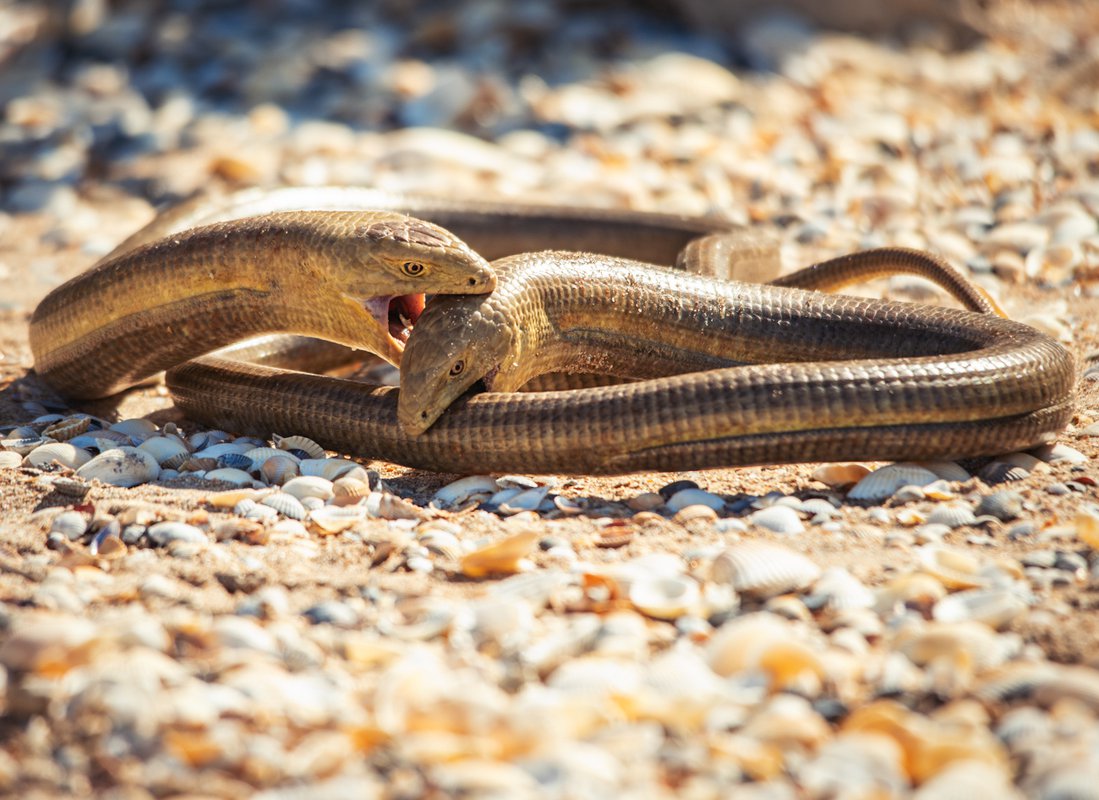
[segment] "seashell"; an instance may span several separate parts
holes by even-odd
[[[573,516],[581,514],[588,510],[591,506],[590,502],[585,498],[573,498],[560,495],[556,495],[553,499],[554,507],[563,514]]]
[[[688,488],[679,491],[672,495],[665,504],[668,511],[673,514],[691,505],[703,505],[720,512],[724,510],[725,502],[723,498],[698,488]]]
[[[625,501],[626,506],[634,511],[651,511],[659,507],[664,504],[664,500],[663,496],[655,492],[644,492],[640,494],[630,498]]]
[[[812,609],[820,608],[832,611],[841,611],[856,608],[871,608],[877,599],[874,593],[846,569],[842,567],[832,567],[825,570],[814,584],[805,599],[805,604]]]
[[[673,517],[673,521],[685,527],[714,525],[718,518],[718,514],[712,507],[704,504],[690,504],[679,509]]]
[[[635,530],[621,526],[609,526],[597,533],[593,543],[596,547],[609,548],[615,548],[624,546],[630,543],[635,537]]]
[[[71,469],[77,469],[92,459],[92,455],[88,451],[63,442],[53,442],[39,446],[26,455],[23,463],[41,469],[49,469],[57,465]]]
[[[486,475],[478,475],[465,477],[444,486],[437,491],[429,504],[437,508],[449,508],[465,504],[470,501],[483,502],[493,495],[499,488],[494,478]]]
[[[950,488],[947,480],[941,479],[931,483],[922,488],[925,497],[934,500],[942,501],[955,499],[956,495]]]
[[[157,433],[158,429],[156,425],[147,419],[139,418],[132,418],[117,422],[109,426],[108,430],[128,437],[132,440],[141,441]]]
[[[80,417],[67,417],[52,423],[42,431],[42,435],[60,442],[67,441],[87,431],[91,422],[91,417],[84,416]]]
[[[250,473],[254,468],[252,460],[244,454],[238,453],[227,453],[217,458],[217,467],[225,469],[234,469],[246,473]]]
[[[803,685],[806,680],[816,684],[818,690],[825,671],[821,656],[815,647],[798,635],[802,628],[797,623],[767,612],[758,612],[725,623],[705,646],[705,658],[714,672],[723,677],[732,677],[753,672],[765,675],[771,688],[776,690]]]
[[[712,562],[710,578],[717,583],[727,584],[740,593],[766,598],[787,592],[800,590],[812,584],[821,574],[820,568],[804,555],[781,545],[763,541],[750,540],[737,543],[721,552]]]
[[[297,520],[304,520],[308,512],[297,498],[284,492],[275,492],[262,498],[259,502],[263,505],[270,507],[285,517]]]
[[[1099,551],[1099,517],[1095,514],[1085,512],[1081,512],[1074,517],[1073,525],[1076,537],[1085,544],[1094,550]]]
[[[458,537],[446,531],[436,529],[427,531],[416,540],[434,555],[454,561],[458,560],[462,554],[462,547]]]
[[[936,602],[931,614],[935,620],[946,623],[974,621],[983,623],[995,629],[1002,629],[1027,610],[1028,602],[1018,591],[1008,588],[967,589],[949,595]]]
[[[253,486],[254,480],[250,474],[240,469],[229,467],[225,467],[207,471],[204,477],[206,481],[222,481],[234,484],[238,486]]]
[[[542,486],[520,491],[508,498],[506,502],[500,503],[497,510],[501,515],[513,515],[525,511],[536,511],[545,499],[549,491],[549,486]]]
[[[238,488],[214,493],[206,497],[206,502],[217,508],[233,508],[241,502],[245,500],[257,501],[270,492],[270,490],[259,490],[251,488]]]
[[[495,479],[499,489],[515,489],[524,490],[536,488],[540,485],[536,480],[528,476],[522,475],[503,475]]]
[[[51,521],[50,533],[59,533],[71,541],[75,541],[84,535],[88,527],[88,521],[83,513],[70,509],[59,514]]]
[[[77,477],[89,480],[93,479],[119,487],[130,487],[154,480],[158,477],[160,469],[153,455],[134,447],[120,447],[105,451],[80,467],[76,473]]]
[[[195,458],[193,456],[183,461],[177,468],[181,472],[187,472],[204,473],[217,467],[216,459],[208,458]]]
[[[302,475],[309,476],[322,477],[332,481],[347,474],[356,469],[361,469],[360,465],[347,459],[339,458],[309,458],[300,460],[299,468]]]
[[[264,481],[270,485],[281,485],[299,474],[298,460],[288,454],[272,456],[263,461],[258,469]]]
[[[208,538],[204,532],[195,526],[186,523],[175,521],[166,521],[154,524],[148,527],[146,534],[150,541],[159,546],[165,546],[172,542],[179,541],[204,544],[208,542]]]
[[[257,542],[251,540],[255,533],[263,527],[256,520],[249,520],[239,517],[233,517],[214,524],[211,529],[218,542],[236,539],[247,540],[254,544]]]
[[[177,468],[190,457],[190,451],[178,439],[164,436],[152,436],[143,441],[138,448],[151,454],[161,467],[171,464],[171,468]]]
[[[0,446],[3,450],[15,452],[21,456],[25,456],[38,447],[54,442],[50,438],[35,434],[31,436],[6,438],[0,441]]]
[[[283,484],[283,491],[294,496],[300,500],[306,497],[316,497],[324,501],[330,500],[334,495],[332,481],[321,477],[303,475],[292,479]]]
[[[333,504],[344,505],[357,503],[371,494],[371,488],[368,482],[354,478],[346,477],[340,477],[333,482]]]
[[[93,538],[89,545],[89,552],[94,556],[111,559],[118,558],[126,554],[128,548],[121,538],[120,533],[120,527],[115,520],[112,524],[105,525]]]
[[[187,444],[193,451],[198,451],[232,439],[232,435],[227,432],[219,430],[210,430],[212,431],[197,432],[188,437]]]
[[[847,493],[847,500],[878,502],[889,498],[900,488],[907,485],[924,486],[938,479],[934,472],[916,465],[902,462],[881,467],[863,478]]]
[[[701,594],[698,582],[685,574],[671,576],[647,576],[632,581],[629,588],[628,596],[631,603],[637,610],[655,619],[672,620],[693,612],[700,604]]]
[[[953,503],[936,507],[928,514],[926,523],[945,525],[951,529],[975,523],[976,517],[969,506],[961,504]]]
[[[423,509],[409,501],[389,493],[371,492],[367,497],[363,505],[368,517],[388,520],[404,519],[423,520],[428,518],[429,514]]]
[[[271,458],[282,458],[292,461],[296,466],[300,460],[298,457],[286,451],[271,447],[264,446],[251,448],[240,454],[251,460],[250,470],[259,470],[266,461]]]
[[[306,454],[305,457],[312,459],[325,459],[326,455],[325,449],[311,439],[303,436],[297,435],[286,437],[282,437],[276,434],[271,438],[276,448],[286,451],[300,451]]]
[[[754,512],[748,517],[748,521],[752,524],[777,533],[790,535],[804,532],[805,528],[798,513],[792,508],[782,505],[773,505]]]
[[[22,465],[23,459],[25,457],[14,451],[3,450],[5,451],[0,451],[0,468],[14,468]]]
[[[917,549],[917,554],[922,570],[938,579],[947,589],[971,589],[985,586],[988,580],[982,572],[982,562],[967,551],[948,548],[941,545],[927,545]]]
[[[541,535],[534,532],[523,532],[482,547],[463,556],[458,564],[463,575],[472,578],[480,578],[495,574],[514,574],[524,570],[527,563],[525,557]]]
[[[235,508],[235,513],[247,520],[251,520],[263,523],[272,523],[279,518],[279,511],[271,506],[260,503],[255,503],[250,501],[246,501]]]
[[[308,511],[308,522],[323,534],[335,534],[349,529],[365,518],[366,514],[366,509],[360,506],[337,507],[333,506],[324,506]]]
[[[972,477],[971,474],[957,463],[952,461],[937,461],[933,462],[916,462],[915,465],[921,467],[930,471],[937,475],[940,480],[951,482],[963,482],[968,480]]]
[[[203,449],[194,451],[191,455],[197,459],[211,459],[215,460],[228,453],[245,453],[255,449],[250,443],[238,441],[231,442],[223,442],[212,445]]]
[[[1043,462],[1050,463],[1062,462],[1075,463],[1087,463],[1089,459],[1085,454],[1076,449],[1061,443],[1051,444],[1036,448],[1030,452]]]
[[[977,515],[987,515],[1006,522],[1017,518],[1023,510],[1023,498],[1019,493],[1005,490],[992,493],[981,498],[976,511]]]
[[[1024,467],[998,460],[987,463],[978,473],[978,477],[987,484],[992,485],[1005,482],[1011,482],[1025,479],[1031,472]]]
[[[848,464],[837,463],[821,465],[813,472],[812,479],[824,483],[832,488],[841,489],[854,485],[871,473],[870,469],[863,464],[853,463]]]

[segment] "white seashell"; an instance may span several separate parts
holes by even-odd
[[[53,442],[39,446],[26,455],[24,461],[26,465],[42,469],[48,469],[56,464],[72,469],[79,468],[92,459],[92,455],[88,451],[64,442]]]
[[[369,482],[349,477],[340,477],[333,482],[333,503],[343,505],[357,503],[371,494],[371,488]]]
[[[425,520],[429,515],[426,511],[409,501],[392,494],[380,492],[370,492],[362,506],[366,511],[367,517],[393,520],[402,519]]]
[[[805,556],[784,546],[764,541],[748,540],[737,543],[726,549],[716,557],[711,566],[711,579],[717,583],[729,585],[738,592],[765,598],[791,591],[800,590],[810,585],[820,577],[821,571],[817,565]]]
[[[139,442],[158,433],[158,427],[149,420],[140,418],[132,418],[123,420],[109,426],[108,430],[125,435],[135,442]]]
[[[455,535],[444,530],[430,529],[418,537],[417,541],[424,547],[433,554],[451,560],[457,560],[462,555],[463,551],[460,541]]]
[[[21,456],[25,456],[35,449],[43,445],[54,442],[49,438],[34,434],[35,435],[24,437],[11,437],[0,440],[0,446],[3,450],[15,452]]]
[[[934,619],[941,622],[955,622],[974,621],[981,622],[995,629],[1002,629],[1027,610],[1028,604],[1026,597],[1014,588],[998,587],[986,589],[973,589],[957,592],[940,599],[935,605],[932,612]]]
[[[971,477],[970,473],[955,462],[951,461],[940,461],[938,462],[918,462],[916,466],[922,467],[934,473],[942,480],[953,482],[963,482],[967,480]]]
[[[270,485],[281,485],[299,474],[299,465],[296,458],[289,453],[285,454],[272,456],[263,461],[259,468],[262,478]]]
[[[208,470],[204,475],[205,480],[212,481],[222,481],[234,484],[238,486],[252,486],[255,482],[250,474],[240,469],[229,467]]]
[[[239,454],[243,454],[254,449],[252,444],[245,442],[222,442],[210,446],[192,453],[192,457],[198,459],[216,459],[222,456],[233,453]]]
[[[310,511],[308,515],[308,521],[322,532],[330,534],[338,533],[350,528],[366,517],[366,509],[360,506],[337,507],[333,506],[324,506]]]
[[[1052,445],[1046,445],[1032,450],[1033,455],[1044,462],[1051,463],[1062,461],[1069,463],[1086,463],[1089,459],[1085,454],[1067,445],[1061,443],[1057,443]]]
[[[668,511],[673,514],[688,506],[695,505],[703,505],[719,512],[724,511],[725,503],[723,498],[700,489],[688,488],[677,492],[669,498],[665,505]]]
[[[62,534],[70,541],[74,541],[80,538],[87,531],[88,521],[82,513],[74,510],[69,510],[58,514],[51,523],[50,531]]]
[[[316,497],[326,502],[334,496],[332,481],[318,476],[301,475],[286,482],[283,486],[283,491],[294,496],[300,500],[306,497]]]
[[[244,512],[239,514],[245,519],[263,523],[271,523],[279,518],[279,511],[271,506],[265,505],[261,503],[251,503]]]
[[[519,491],[498,504],[498,512],[505,515],[512,515],[524,511],[536,511],[545,499],[549,491],[548,485]]]
[[[863,464],[853,463],[835,463],[833,464],[824,464],[813,471],[812,478],[834,488],[842,488],[856,484],[872,471]]]
[[[77,470],[76,476],[86,479],[95,479],[118,487],[130,487],[154,480],[158,477],[160,469],[154,457],[146,452],[134,447],[119,447],[104,452],[87,462]]]
[[[298,450],[304,452],[308,458],[317,459],[325,459],[326,454],[325,449],[313,440],[303,436],[295,435],[287,437],[283,437],[276,434],[272,438],[274,445],[278,448],[285,451]]]
[[[333,481],[359,467],[358,463],[342,458],[309,458],[300,460],[299,468],[302,475],[320,477]]]
[[[967,589],[984,587],[988,581],[988,576],[982,570],[983,565],[980,560],[967,551],[932,544],[917,548],[917,556],[922,570],[936,578],[949,589]]]
[[[273,509],[285,517],[297,520],[304,520],[307,515],[307,511],[298,498],[284,492],[275,492],[261,499],[260,503]]]
[[[177,468],[192,455],[185,445],[176,438],[163,436],[153,436],[146,439],[139,445],[139,449],[143,450],[151,454],[161,467],[171,464],[173,468]]]
[[[814,584],[806,599],[806,604],[812,608],[826,608],[832,611],[840,611],[855,608],[871,608],[875,603],[876,595],[844,567],[832,567],[825,570]]]
[[[900,488],[907,485],[924,486],[937,480],[939,476],[927,469],[910,463],[896,463],[879,468],[862,479],[847,493],[847,500],[878,502],[889,498]]]
[[[755,525],[777,533],[786,534],[795,534],[804,532],[805,528],[798,513],[792,508],[782,505],[773,505],[755,512],[748,517],[749,522]]]
[[[5,450],[0,452],[0,468],[14,468],[22,465],[24,456],[14,451]]]
[[[154,544],[163,546],[175,541],[180,541],[206,544],[209,540],[205,533],[197,527],[179,521],[167,521],[154,524],[147,529],[147,536]]]
[[[940,524],[945,525],[952,529],[974,523],[976,518],[971,508],[966,505],[955,503],[936,506],[928,515],[926,521],[931,524]]]
[[[687,575],[674,575],[670,576],[646,576],[632,581],[629,588],[629,600],[637,610],[653,618],[665,620],[672,620],[693,612],[700,604],[701,594],[698,582]]]
[[[302,505],[309,511],[324,507],[326,504],[325,500],[318,497],[310,496],[300,498]]]
[[[277,457],[290,460],[297,465],[300,460],[298,457],[286,451],[271,447],[257,447],[247,450],[241,454],[252,460],[252,470],[259,470],[268,459]]]
[[[431,505],[438,508],[447,508],[464,504],[471,500],[483,502],[496,493],[499,487],[494,477],[484,475],[464,477],[439,489],[432,498]]]
[[[67,441],[87,431],[92,420],[87,416],[77,417],[73,416],[56,420],[42,431],[42,435],[58,441]]]

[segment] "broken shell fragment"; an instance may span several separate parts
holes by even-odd
[[[485,546],[464,555],[458,564],[463,575],[473,578],[480,578],[495,574],[514,574],[526,569],[526,558],[535,542],[541,537],[536,532],[523,532]]]

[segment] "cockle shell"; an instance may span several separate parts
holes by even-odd
[[[716,557],[711,567],[711,580],[730,585],[738,592],[764,598],[807,587],[820,577],[821,569],[804,555],[784,546],[764,541],[748,540],[737,543],[726,549]]]
[[[956,622],[977,621],[996,629],[1002,629],[1028,609],[1027,597],[1015,588],[998,587],[986,589],[974,589],[961,591],[948,595],[937,602],[932,610],[933,618],[941,622]]]
[[[700,489],[688,488],[677,492],[669,498],[665,505],[666,509],[673,514],[691,505],[703,505],[719,512],[724,510],[725,502],[722,497]]]
[[[361,469],[360,465],[347,459],[339,458],[307,458],[300,461],[299,468],[302,475],[320,477],[333,481],[348,474],[354,470]]]
[[[300,500],[306,497],[316,497],[326,502],[334,496],[332,481],[316,476],[301,475],[286,482],[283,486],[283,491],[296,497]]]
[[[152,455],[135,447],[119,447],[104,452],[87,462],[77,470],[77,476],[86,479],[95,479],[105,483],[121,487],[131,487],[156,479],[161,469]]]
[[[276,448],[286,451],[292,451],[297,450],[305,453],[308,458],[317,459],[324,459],[326,455],[324,448],[314,441],[304,436],[296,435],[285,437],[280,436],[276,434],[271,438]]]
[[[307,515],[307,511],[298,498],[285,492],[275,492],[262,498],[259,502],[263,505],[270,507],[285,517],[297,520],[304,520]]]
[[[297,456],[284,450],[267,446],[251,448],[241,454],[251,460],[251,470],[259,470],[266,461],[272,458],[280,458],[292,461],[296,466],[300,460]]]
[[[352,527],[365,518],[366,514],[366,509],[360,506],[337,507],[333,506],[323,506],[309,512],[308,520],[320,533],[331,534],[339,533]]]
[[[926,520],[928,523],[945,525],[951,529],[974,524],[976,518],[970,506],[958,503],[951,503],[935,507],[928,515]]]
[[[92,459],[92,455],[87,451],[64,442],[53,442],[39,446],[26,455],[24,461],[26,465],[42,469],[47,469],[56,465],[72,469],[79,468]]]
[[[792,508],[782,505],[773,505],[755,512],[748,517],[748,521],[754,525],[782,534],[793,534],[805,532],[805,528],[798,513]]]
[[[0,468],[14,468],[22,465],[24,456],[20,455],[18,452],[5,450],[0,452]]]
[[[884,466],[862,478],[847,494],[847,499],[874,502],[879,502],[890,497],[900,488],[907,485],[923,486],[938,480],[938,475],[927,469],[910,463],[897,463]]]
[[[283,455],[272,456],[263,461],[259,469],[262,479],[270,485],[281,485],[299,474],[298,460],[288,453]]]
[[[52,423],[42,431],[42,435],[60,442],[67,441],[87,431],[90,426],[91,418],[86,416],[83,417],[67,417]]]

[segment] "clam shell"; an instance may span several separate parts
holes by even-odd
[[[501,515],[513,515],[525,511],[536,511],[545,499],[549,491],[548,485],[519,491],[505,502],[500,503],[497,510]]]
[[[333,481],[348,474],[353,470],[361,469],[360,465],[347,459],[339,458],[303,458],[299,464],[300,473],[304,476],[312,476],[321,477]]]
[[[863,464],[854,463],[846,464],[836,463],[823,465],[812,472],[812,478],[833,488],[840,489],[856,484],[868,475],[872,471]]]
[[[363,505],[369,517],[389,520],[402,519],[423,520],[428,518],[429,514],[423,509],[409,501],[392,494],[379,492],[371,492],[367,497]]]
[[[966,505],[955,503],[936,506],[928,515],[926,521],[931,524],[938,524],[945,525],[951,529],[975,523],[976,518],[971,508]]]
[[[239,488],[214,493],[206,497],[206,502],[217,508],[233,508],[245,499],[257,501],[272,490],[259,490],[251,488]]]
[[[271,447],[254,447],[242,453],[245,456],[251,460],[250,470],[259,470],[267,460],[276,457],[290,460],[297,465],[300,460],[298,457],[286,451]]]
[[[876,598],[873,591],[867,587],[846,569],[842,567],[832,567],[825,570],[814,584],[805,601],[810,608],[824,608],[831,611],[842,611],[855,608],[871,608],[875,603]]]
[[[900,487],[909,485],[924,486],[939,479],[935,473],[927,469],[913,464],[899,463],[884,466],[864,477],[847,493],[847,500],[878,502],[890,498]]]
[[[720,496],[695,488],[687,488],[677,492],[668,499],[665,505],[668,511],[673,514],[691,505],[703,505],[719,512],[724,510],[725,502]]]
[[[298,498],[284,492],[274,492],[261,499],[260,503],[273,509],[285,517],[297,520],[304,520],[308,513]]]
[[[701,593],[698,582],[689,576],[680,575],[668,576],[644,576],[631,582],[628,594],[631,604],[639,611],[653,618],[665,620],[673,620],[692,612],[700,605]]]
[[[1001,490],[981,498],[977,510],[978,515],[988,515],[1005,522],[1016,518],[1023,512],[1023,497],[1018,493],[1013,491]]]
[[[52,443],[55,440],[36,434],[23,437],[11,437],[0,440],[0,446],[3,450],[15,452],[21,456],[25,456],[35,449],[46,444]]]
[[[135,441],[139,442],[157,433],[158,429],[156,425],[147,419],[137,418],[130,418],[132,419],[123,420],[109,426],[108,430],[124,435]]]
[[[533,532],[523,532],[475,550],[463,556],[460,561],[459,566],[463,575],[473,578],[480,578],[495,574],[513,574],[524,570],[526,565],[526,556],[536,541],[540,538],[540,534]]]
[[[986,464],[978,473],[978,477],[987,484],[992,485],[1007,482],[1012,482],[1025,479],[1031,471],[1024,467],[1006,462],[997,460]]]
[[[763,598],[802,589],[810,585],[821,576],[821,570],[816,564],[804,555],[784,546],[764,541],[749,540],[738,543],[726,549],[716,557],[711,567],[711,579],[716,582],[729,585],[738,592]]]
[[[784,505],[773,505],[755,512],[748,517],[748,521],[752,524],[777,533],[790,535],[804,532],[805,528],[798,513],[792,508]]]
[[[228,453],[245,453],[255,449],[250,443],[237,441],[231,442],[221,442],[196,451],[192,453],[192,457],[198,459],[213,459],[215,460]]]
[[[51,522],[50,532],[61,534],[71,541],[78,540],[86,531],[88,527],[88,521],[84,514],[74,510],[67,510],[57,515]]]
[[[255,481],[249,473],[237,468],[225,467],[207,471],[204,477],[209,481],[222,481],[232,483],[238,486],[251,486]]]
[[[677,511],[673,518],[674,522],[688,528],[695,526],[699,527],[712,525],[718,520],[718,513],[710,506],[702,504],[692,504],[683,507]]]
[[[366,514],[366,509],[360,506],[337,507],[333,506],[324,506],[311,510],[308,515],[308,521],[322,533],[329,534],[339,533],[352,527],[365,518]]]
[[[434,529],[427,531],[416,540],[434,555],[456,561],[461,557],[463,550],[459,539],[453,534],[443,530]]]
[[[334,496],[333,483],[329,480],[321,477],[303,475],[292,479],[283,484],[283,491],[294,496],[300,500],[306,497],[316,497],[326,502]]]
[[[951,461],[939,461],[937,462],[919,462],[917,465],[930,471],[936,474],[939,479],[951,482],[963,482],[969,480],[971,476],[969,472],[955,462]]]
[[[306,454],[306,458],[317,459],[325,459],[326,454],[325,449],[313,440],[303,436],[297,435],[282,437],[276,434],[272,438],[274,445],[278,448],[285,451],[300,451]]]
[[[186,523],[175,521],[167,521],[151,525],[147,530],[147,536],[155,545],[164,546],[175,541],[179,541],[204,544],[208,542],[207,536],[201,529]]]
[[[281,485],[299,474],[298,460],[288,453],[286,454],[272,456],[263,461],[258,469],[264,481],[270,485]]]
[[[355,478],[341,477],[333,482],[333,494],[332,503],[336,505],[348,505],[358,503],[371,494],[370,483]]]
[[[1004,628],[1028,609],[1028,603],[1026,597],[1013,588],[991,588],[960,591],[942,598],[935,604],[932,613],[934,619],[941,622],[954,622],[977,621],[996,629]]]
[[[471,500],[483,502],[493,495],[499,488],[498,484],[493,477],[485,475],[464,477],[442,487],[436,492],[431,501],[431,505],[438,508],[448,508],[464,504]]]
[[[67,417],[52,423],[43,430],[42,434],[58,441],[67,441],[87,431],[90,426],[91,418],[87,416],[81,417]]]
[[[190,452],[184,444],[174,437],[160,436],[153,436],[146,439],[139,445],[139,449],[150,453],[161,467],[177,468],[185,462],[190,456]]]
[[[103,452],[80,467],[76,473],[79,478],[94,479],[119,487],[130,487],[154,480],[158,477],[160,469],[154,457],[146,452],[134,447],[120,447]]]
[[[41,469],[47,469],[57,464],[67,468],[74,469],[81,467],[92,459],[92,455],[87,451],[64,442],[52,442],[36,448],[26,455],[23,463]]]
[[[949,548],[941,545],[927,545],[916,549],[921,568],[925,572],[933,576],[949,589],[970,589],[984,587],[989,579],[982,572],[983,565],[980,560],[967,551]]]
[[[5,450],[0,452],[0,468],[14,468],[22,465],[24,456],[20,455],[18,452]]]

